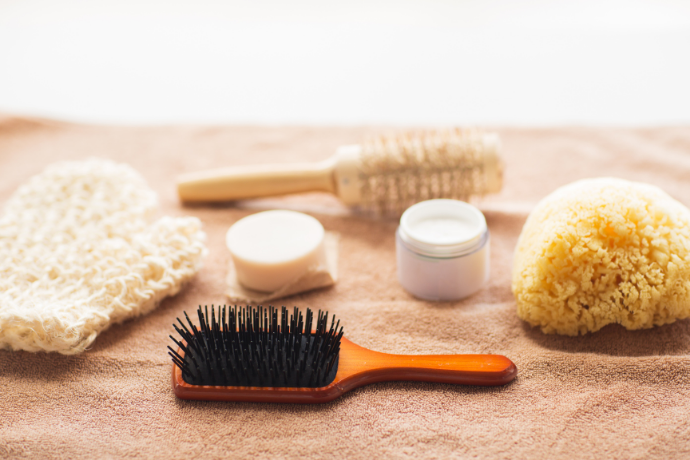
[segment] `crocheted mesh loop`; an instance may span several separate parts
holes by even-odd
[[[198,271],[207,252],[200,220],[193,217],[164,217],[151,223],[157,208],[157,197],[138,173],[128,166],[105,160],[93,159],[80,162],[63,162],[54,164],[19,188],[6,204],[4,213],[0,219],[0,347],[16,350],[37,351],[55,351],[66,355],[82,352],[110,325],[151,311],[164,297],[176,294],[184,283]]]

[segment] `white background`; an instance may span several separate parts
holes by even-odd
[[[164,0],[76,1],[0,0],[0,111],[55,117],[78,121],[131,124],[194,123],[285,124],[372,124],[649,125],[690,123],[690,2],[665,0],[563,1],[536,0],[406,1],[184,1]]]

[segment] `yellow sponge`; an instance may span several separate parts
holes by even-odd
[[[673,322],[690,316],[690,211],[657,187],[613,178],[599,178],[579,181],[558,189],[539,203],[526,221],[518,242],[513,268],[512,290],[516,298],[519,317],[547,333],[574,335],[597,331],[608,324],[617,323],[629,329],[641,329]]]

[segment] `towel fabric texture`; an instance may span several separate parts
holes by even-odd
[[[15,117],[0,118],[0,206],[20,185],[53,161],[99,157],[132,165],[159,196],[162,215],[197,217],[203,222],[209,253],[201,270],[176,296],[166,299],[150,314],[109,327],[85,352],[77,355],[0,350],[0,458],[334,458],[689,458],[690,450],[690,319],[646,330],[629,331],[618,325],[608,325],[597,333],[576,337],[545,335],[519,319],[510,286],[513,251],[527,215],[539,200],[563,184],[587,177],[610,176],[655,184],[684,204],[690,206],[690,127],[639,129],[608,128],[496,129],[502,139],[506,170],[503,192],[475,203],[484,211],[491,234],[491,281],[482,291],[464,301],[435,303],[414,299],[396,281],[395,222],[354,215],[333,196],[317,193],[208,206],[182,206],[176,197],[175,176],[182,172],[249,163],[315,161],[329,157],[338,146],[360,142],[366,136],[391,130],[372,127],[99,127]],[[339,280],[334,286],[285,298],[278,305],[327,310],[341,319],[347,337],[357,344],[383,352],[414,354],[493,353],[508,355],[518,367],[518,379],[503,387],[479,387],[417,382],[389,382],[362,387],[324,405],[229,403],[176,400],[171,388],[171,362],[165,351],[175,318],[201,304],[224,304],[229,253],[223,241],[230,224],[255,211],[285,207],[318,217],[326,230],[340,233]]]

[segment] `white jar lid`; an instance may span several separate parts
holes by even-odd
[[[475,207],[462,201],[446,199],[435,199],[418,203],[407,209],[403,214],[400,221],[400,237],[406,245],[420,254],[435,257],[454,257],[470,252],[478,247],[487,231],[487,225],[484,215]]]

